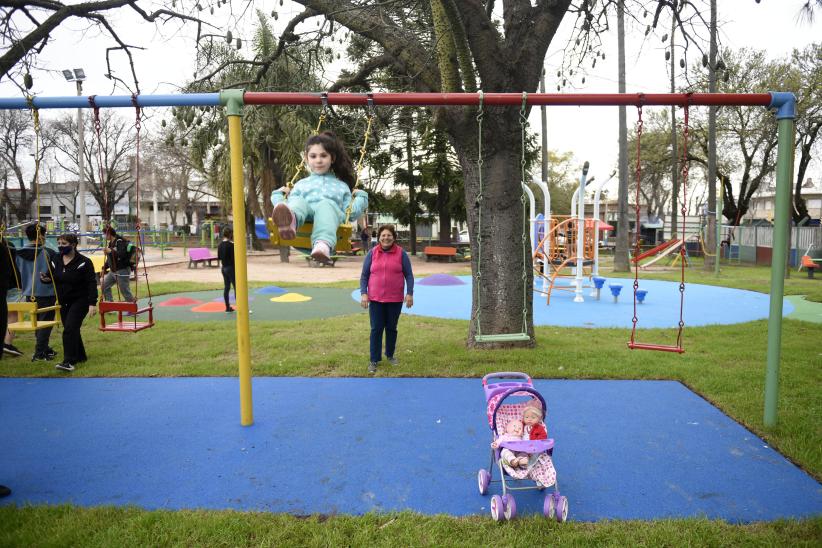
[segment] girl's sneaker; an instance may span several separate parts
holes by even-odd
[[[321,240],[317,240],[314,245],[311,254],[311,258],[318,262],[325,264],[330,263],[331,249],[330,245],[326,242]]]
[[[272,212],[272,219],[274,223],[278,228],[280,238],[287,240],[295,239],[296,234],[296,217],[286,203],[281,202],[276,204]]]

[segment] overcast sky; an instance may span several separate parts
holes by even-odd
[[[719,3],[719,18],[723,22],[720,34],[723,47],[737,48],[746,47],[766,49],[771,58],[785,57],[794,48],[803,48],[819,37],[822,24],[801,23],[796,19],[801,0],[763,0],[758,4],[753,0],[725,0]],[[50,43],[38,60],[39,70],[34,71],[35,83],[34,92],[39,95],[59,96],[76,94],[74,84],[66,82],[60,70],[66,68],[84,68],[88,78],[84,86],[84,94],[125,94],[125,89],[114,90],[112,83],[103,76],[106,71],[104,48],[112,45],[111,40],[102,38],[98,30],[76,20],[54,32]],[[134,17],[117,15],[114,21],[126,42],[146,47],[141,51],[135,50],[135,60],[142,93],[173,93],[194,75],[194,50],[190,39],[185,38],[193,31],[176,32],[175,25],[158,30],[152,25],[127,23]],[[548,142],[551,149],[572,152],[579,164],[586,160],[591,161],[591,173],[602,181],[616,166],[618,113],[615,107],[550,107],[548,111]],[[642,30],[628,25],[626,65],[628,92],[665,93],[670,87],[664,56],[664,47],[658,38],[641,41]],[[606,60],[598,63],[596,69],[588,72],[584,86],[576,79],[575,88],[564,91],[584,93],[613,93],[617,91],[616,40],[615,33],[605,37]],[[547,92],[556,92],[556,72],[561,60],[561,50],[574,19],[567,17],[546,57]],[[226,6],[218,8],[214,16],[206,15],[208,8],[200,14],[220,25],[213,33],[223,35],[228,25],[248,43],[252,27],[236,25],[237,15],[230,15]],[[273,8],[278,12],[277,24],[281,26],[303,8],[286,1],[281,7],[278,1],[259,3],[269,15]],[[128,73],[121,54],[113,53],[116,73],[126,80]],[[19,96],[19,91],[5,82],[0,82],[0,96]],[[820,162],[815,162],[808,175],[820,181]],[[531,119],[534,129],[539,130],[539,110],[534,108]],[[636,112],[628,108],[628,126],[635,122]],[[242,20],[253,20],[253,14],[249,13]],[[337,75],[328,73],[329,82]],[[49,112],[46,117],[58,114]]]

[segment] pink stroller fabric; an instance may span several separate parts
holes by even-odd
[[[511,477],[518,479],[530,478],[543,487],[550,487],[556,483],[556,474],[551,457],[545,451],[539,455],[538,459],[526,468],[512,468],[506,463],[502,463],[505,470]],[[527,402],[500,405],[497,411],[497,432],[504,432],[508,423],[512,420],[521,420],[523,412]],[[499,394],[488,401],[488,411],[489,425],[493,426],[493,415],[497,405],[503,394]],[[525,392],[520,395],[530,395]]]

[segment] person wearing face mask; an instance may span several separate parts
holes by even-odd
[[[57,364],[56,368],[65,371],[73,371],[76,365],[87,360],[87,356],[81,336],[81,326],[86,315],[93,316],[96,312],[96,307],[98,296],[96,278],[93,265],[90,259],[77,252],[78,239],[76,235],[68,233],[60,236],[57,243],[60,256],[51,267],[61,306],[61,318],[63,326],[63,361]],[[47,274],[41,276],[41,280],[45,282],[50,281]]]
[[[398,365],[395,350],[397,338],[397,327],[403,303],[410,309],[413,305],[413,295],[414,281],[411,263],[407,253],[396,243],[396,231],[393,225],[382,225],[378,231],[378,244],[370,250],[364,261],[360,280],[361,306],[369,309],[371,327],[370,338],[370,360],[368,373],[376,373],[378,364],[381,360],[383,332],[385,334],[385,355],[389,363],[394,366]]]

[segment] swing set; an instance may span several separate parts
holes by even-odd
[[[503,93],[381,93],[368,94],[348,93],[270,92],[246,92],[240,88],[213,93],[131,96],[100,96],[96,98],[96,107],[221,106],[225,108],[228,122],[234,232],[237,239],[244,240],[246,235],[241,120],[243,108],[248,105],[320,105],[327,104],[353,106],[386,105],[427,106],[520,106],[523,114],[529,106],[552,105],[583,106],[680,106],[686,109],[690,107],[731,105],[765,107],[775,111],[778,125],[776,214],[773,247],[773,256],[784,256],[787,245],[787,219],[793,173],[793,141],[796,112],[796,97],[791,93],[780,92],[747,94],[696,93],[692,94],[541,94]],[[237,287],[237,325],[240,391],[241,425],[253,424],[246,250],[244,246],[234,246]],[[776,419],[785,265],[781,260],[772,263],[771,303],[769,320],[764,424],[768,427],[775,425]],[[88,101],[81,97],[0,98],[0,109],[26,109],[30,105],[40,108],[89,108]],[[681,352],[681,320],[677,344],[671,347],[636,342],[636,322],[628,345],[632,348]],[[477,328],[481,342],[498,342],[500,337],[523,336],[515,333],[486,333]],[[482,247],[478,243],[477,264],[477,282],[481,281],[481,269],[490,265],[493,258],[482,258]],[[482,216],[482,194],[484,181],[480,181],[478,226]],[[523,264],[527,270],[529,258],[527,252],[523,254]],[[680,285],[681,303],[684,302],[684,283]],[[527,323],[527,294],[523,313]],[[482,107],[476,120],[481,124]],[[639,275],[635,272],[635,290]]]

